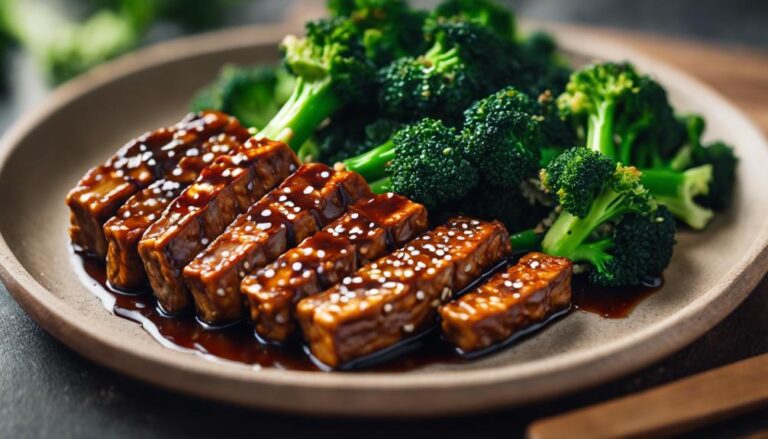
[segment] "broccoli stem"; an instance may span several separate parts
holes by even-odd
[[[542,242],[542,248],[544,252],[552,255],[566,257],[575,261],[580,260],[575,257],[578,249],[600,225],[615,217],[631,210],[624,201],[624,195],[609,189],[605,191],[595,199],[591,205],[590,210],[583,219],[564,210],[546,234]]]
[[[587,146],[593,150],[600,152],[612,158],[616,158],[613,133],[615,109],[617,107],[613,101],[603,101],[596,104],[597,112],[589,115]]]
[[[713,177],[713,169],[711,165],[702,165],[683,172],[664,170],[644,170],[641,179],[642,183],[656,199],[660,203],[667,206],[674,216],[683,221],[696,230],[701,230],[707,225],[714,215],[713,211],[696,203],[695,198],[700,195],[706,195],[709,191],[709,186]]]
[[[347,169],[359,173],[370,183],[371,183],[386,177],[386,167],[395,155],[395,147],[391,138],[388,141],[360,155],[347,159],[343,163]]]
[[[634,164],[632,157],[633,153],[638,153],[638,155],[646,155],[652,151],[648,148],[640,148],[635,146],[635,143],[642,131],[648,127],[651,120],[651,118],[646,114],[639,119],[635,121],[626,129],[620,131],[625,133],[622,137],[619,148],[619,153],[618,162],[625,164]],[[645,163],[641,160],[653,160],[653,157],[641,157],[639,163]]]
[[[525,253],[539,249],[541,245],[543,234],[535,231],[533,228],[510,235],[510,241],[513,253]]]
[[[578,247],[570,254],[569,259],[576,262],[587,262],[594,266],[600,273],[606,271],[606,263],[609,262],[612,257],[608,252],[614,245],[613,240],[608,238],[596,241],[582,244]]]
[[[278,112],[259,134],[269,139],[286,142],[292,149],[298,150],[322,122],[340,108],[341,101],[334,92],[330,80],[309,81],[299,76],[291,96]]]
[[[387,177],[368,183],[372,191],[377,194],[383,194],[391,191],[391,179],[388,177]]]

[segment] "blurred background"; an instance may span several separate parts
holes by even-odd
[[[234,26],[283,22],[299,23],[306,18],[322,14],[323,0],[0,0],[0,78],[3,86],[0,98],[0,129],[6,128],[20,113],[40,102],[53,87],[102,62],[136,48],[185,35]],[[514,9],[521,18],[614,28],[716,43],[721,45],[746,46],[768,53],[768,2],[757,0],[637,0],[630,2],[611,0],[502,0]],[[436,0],[414,0],[416,6],[430,7]]]

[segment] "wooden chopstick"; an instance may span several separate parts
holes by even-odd
[[[705,426],[768,405],[768,353],[708,371],[636,394],[537,421],[529,426],[527,434],[530,439],[569,438],[617,438],[657,436],[666,436]]]

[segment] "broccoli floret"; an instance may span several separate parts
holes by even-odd
[[[666,208],[658,205],[648,191],[641,183],[641,174],[637,169],[615,164],[615,170],[606,176],[604,172],[592,174],[592,170],[603,167],[611,160],[600,153],[586,148],[572,148],[557,157],[543,173],[549,189],[558,195],[567,194],[575,198],[575,194],[583,194],[583,188],[571,185],[561,177],[566,174],[584,176],[571,181],[578,185],[585,184],[594,189],[583,202],[573,199],[566,205],[562,205],[562,211],[543,238],[541,248],[546,253],[563,257],[591,266],[590,280],[598,285],[615,286],[637,285],[647,276],[659,274],[669,264],[674,244],[674,221]],[[581,212],[568,211],[570,205],[575,205]],[[587,214],[579,216],[585,205]],[[551,172],[562,176],[552,179]]]
[[[224,67],[215,81],[197,93],[191,104],[191,111],[210,110],[218,110],[234,116],[246,126],[259,128],[264,127],[286,101],[287,97],[280,91],[287,87],[293,87],[295,81],[292,76],[285,74],[283,69],[277,69],[273,67],[242,67],[230,65]]]
[[[588,258],[595,268],[589,274],[589,279],[593,284],[608,286],[629,286],[641,284],[647,278],[661,274],[670,263],[675,243],[675,221],[668,209],[661,204],[652,217],[636,214],[625,215],[614,227],[615,229],[607,236],[597,241],[585,244],[581,251],[588,254]]]
[[[615,159],[619,158],[616,142],[617,136],[616,127],[622,123],[616,118],[622,118],[627,111],[631,112],[635,108],[641,79],[632,66],[627,64],[604,63],[583,67],[572,74],[565,91],[558,97],[558,105],[563,116],[577,119],[586,129],[586,146]]]
[[[667,161],[673,156],[684,138],[684,134],[671,106],[664,88],[649,76],[639,74],[631,64],[604,63],[585,67],[573,73],[564,93],[557,99],[562,115],[574,119],[586,132],[586,147],[599,151],[619,162],[643,168],[658,167],[660,163]]]
[[[416,120],[422,117],[433,117],[449,122],[460,119],[462,112],[476,100],[500,88],[500,84],[508,82],[512,72],[512,61],[505,49],[506,43],[487,29],[474,23],[442,20],[430,21],[428,36],[433,45],[426,53],[418,57],[406,57],[398,59],[380,71],[379,102],[383,112],[391,117],[407,121]]]
[[[282,47],[285,52],[285,65],[296,77],[296,83],[291,95],[278,112],[261,131],[259,135],[275,140],[286,141],[293,149],[299,149],[322,122],[347,103],[358,101],[370,94],[374,71],[371,61],[366,56],[354,24],[349,19],[335,18],[308,22],[307,27],[307,36],[303,38],[289,36],[284,39]],[[317,158],[319,152],[315,151],[298,151],[303,158],[309,160]]]
[[[647,169],[642,171],[642,184],[648,189],[658,202],[667,206],[673,215],[695,229],[699,230],[704,229],[714,215],[713,211],[697,203],[699,198],[708,196],[713,177],[713,166],[708,164],[692,168],[682,172],[663,169]]]
[[[481,25],[494,31],[497,35],[510,41],[515,41],[517,32],[516,27],[516,20],[514,14],[508,9],[492,0],[445,0],[437,6],[433,13],[435,16],[454,19],[458,19],[462,21],[469,21]]]
[[[400,57],[416,55],[424,50],[425,43],[422,30],[427,13],[411,9],[406,1],[402,0],[328,0],[328,9],[331,16],[350,18],[363,35],[362,39],[369,56],[379,66],[385,65]]]
[[[525,94],[514,88],[505,88],[477,102],[465,112],[465,133],[467,150],[465,154],[473,163],[486,183],[499,187],[517,189],[523,180],[536,175],[539,168],[540,150],[543,140],[537,104]]]
[[[391,191],[402,194],[429,207],[436,207],[461,198],[477,185],[478,178],[476,170],[463,156],[462,136],[454,129],[437,120],[427,118],[413,125],[407,126],[396,133],[390,141],[361,155],[344,161],[346,167],[363,175],[376,192]]]
[[[540,181],[548,191],[556,195],[562,208],[579,218],[585,218],[589,212],[597,195],[616,171],[616,167],[614,163],[609,157],[580,148],[580,150],[569,152],[557,157],[540,173]]]

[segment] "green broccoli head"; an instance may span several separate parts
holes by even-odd
[[[547,191],[556,195],[563,209],[580,218],[585,218],[589,212],[596,197],[615,172],[616,168],[613,162],[610,158],[590,149],[578,147],[570,149],[556,158],[544,169],[540,173],[540,179]]]
[[[595,252],[590,256],[595,268],[589,272],[589,279],[594,284],[612,287],[638,285],[648,278],[662,273],[670,263],[675,243],[676,226],[673,216],[665,206],[660,206],[652,215],[629,214],[623,216],[619,222],[600,240],[588,245]]]
[[[422,30],[427,13],[411,9],[406,1],[402,0],[329,0],[328,9],[331,16],[338,17],[349,17],[362,35],[363,44],[368,53],[368,57],[374,60],[377,65],[383,66],[400,57],[416,55],[422,51],[425,45]]]
[[[445,126],[442,122],[432,119],[425,119],[418,123],[404,128],[397,132],[393,138],[394,155],[387,169],[390,181],[389,188],[393,191],[404,195],[429,207],[435,207],[460,198],[467,194],[477,183],[478,178],[476,170],[462,155],[461,137],[453,128]]]
[[[469,21],[481,25],[494,31],[497,35],[510,41],[514,41],[516,37],[516,20],[514,14],[508,9],[492,0],[445,0],[437,6],[433,13],[434,16],[446,18],[455,18],[465,21]]]
[[[191,111],[212,110],[218,110],[234,116],[246,126],[259,128],[264,127],[284,103],[287,97],[278,92],[284,87],[292,87],[294,82],[293,77],[285,74],[280,74],[276,68],[259,66],[255,67],[244,67],[229,65],[224,67],[215,81],[198,92],[193,99],[191,106]]]
[[[505,52],[506,43],[484,27],[469,22],[442,20],[430,21],[427,39],[434,44],[426,53],[418,57],[408,57],[400,58],[379,72],[379,102],[382,109],[387,115],[405,120],[414,120],[427,116],[449,121],[459,119],[463,111],[476,100],[500,88],[499,84],[507,82],[512,72],[512,62]]]
[[[465,112],[465,143],[467,150],[465,154],[473,163],[479,171],[486,183],[505,188],[518,188],[521,182],[527,178],[535,176],[539,166],[540,156],[540,149],[543,139],[536,103],[525,94],[514,88],[505,88],[477,102]]]
[[[635,168],[615,164],[612,172],[607,172],[610,159],[599,153],[585,148],[571,148],[553,160],[544,173],[547,185],[554,189],[563,209],[544,237],[541,245],[543,252],[568,258],[576,262],[588,264],[592,268],[590,278],[594,282],[603,285],[634,285],[640,283],[644,277],[657,274],[668,265],[674,243],[674,222],[666,207],[660,207],[641,182],[641,173]],[[571,212],[569,208],[577,211],[581,216]]]

